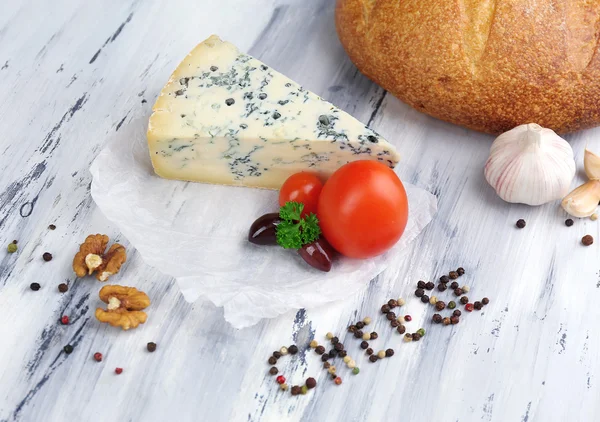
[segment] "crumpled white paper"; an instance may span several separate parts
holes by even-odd
[[[263,318],[273,318],[290,310],[316,306],[345,298],[361,290],[390,264],[399,259],[408,243],[414,239],[431,220],[436,211],[436,200],[433,195],[421,189],[405,184],[409,200],[409,218],[407,228],[399,243],[384,255],[369,260],[356,260],[339,257],[329,273],[323,273],[308,266],[297,253],[279,247],[257,246],[246,241],[249,227],[258,216],[278,210],[277,192],[265,190],[165,180],[155,175],[150,161],[146,138],[146,119],[137,119],[121,129],[98,156],[90,168],[93,179],[91,189],[93,199],[108,219],[115,223],[148,264],[175,278],[186,300],[190,303],[204,296],[218,306],[223,306],[225,319],[237,329],[253,325]]]

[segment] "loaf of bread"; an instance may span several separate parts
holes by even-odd
[[[562,133],[578,130],[600,124],[600,0],[338,0],[336,8],[336,25],[339,37],[349,56],[361,72],[407,104],[434,117],[480,131],[497,134],[524,123],[536,123]]]

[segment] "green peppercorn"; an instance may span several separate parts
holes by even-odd
[[[424,328],[421,328],[417,330],[417,332],[422,338],[425,334],[425,332]]]
[[[358,367],[354,367],[352,371],[353,374],[355,375],[359,374],[360,370]]]
[[[307,394],[308,390],[308,387],[305,385],[304,384],[301,388],[301,394],[303,394],[303,395]]]
[[[454,309],[456,307],[456,303],[454,301],[450,301],[447,306],[450,309]]]
[[[10,243],[7,248],[8,253],[15,253],[18,249],[18,248],[17,244],[13,243]]]

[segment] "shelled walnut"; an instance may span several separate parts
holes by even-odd
[[[147,314],[141,310],[148,307],[151,303],[149,297],[144,293],[132,287],[121,286],[117,285],[106,285],[100,290],[99,295],[100,299],[107,304],[107,309],[96,308],[95,317],[101,322],[105,322],[115,327],[120,327],[124,330],[137,327],[141,324],[145,323],[147,319]]]
[[[127,259],[125,247],[117,243],[113,244],[105,254],[109,240],[108,236],[99,234],[95,235],[90,235],[86,238],[84,243],[80,245],[80,249],[73,259],[73,269],[79,278],[86,275],[90,275],[96,272],[96,278],[100,281],[106,281],[110,276],[119,272],[121,266]]]

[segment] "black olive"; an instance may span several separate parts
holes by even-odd
[[[335,252],[329,243],[322,237],[316,240],[316,241],[306,245],[305,245],[297,251],[300,255],[308,264],[317,269],[325,272],[329,272],[332,265],[332,260]]]
[[[278,213],[268,213],[256,219],[249,230],[248,239],[251,243],[259,245],[276,245],[276,227],[281,221]]]

